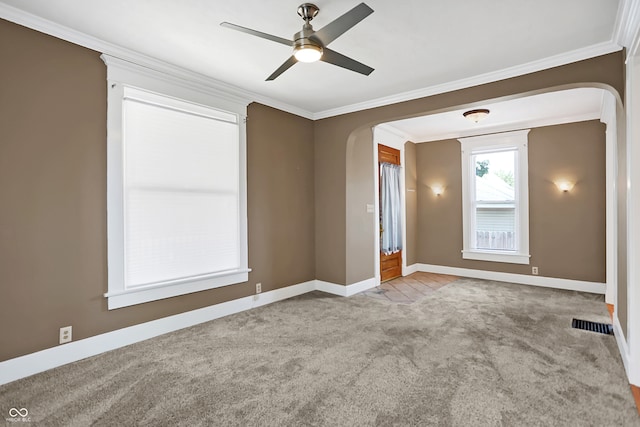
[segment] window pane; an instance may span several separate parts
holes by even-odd
[[[513,150],[505,151],[475,154],[472,158],[474,159],[473,164],[476,170],[475,179],[475,199],[478,201],[498,202],[513,201],[515,198],[514,186],[515,182],[515,158],[516,152]]]
[[[475,173],[475,198],[474,202],[475,208],[475,241],[477,249],[516,250],[517,246],[515,196],[515,168],[516,150],[511,150],[503,151],[479,153],[472,156]]]
[[[515,207],[499,207],[480,207],[476,208],[476,240],[478,249],[515,250],[516,248]]]

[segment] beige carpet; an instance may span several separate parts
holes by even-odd
[[[0,387],[0,409],[4,418],[11,407],[28,408],[32,424],[50,426],[124,425],[253,426],[362,426],[371,425],[396,426],[617,426],[640,425],[614,337],[571,329],[572,317],[605,322],[608,318],[602,296],[462,278],[410,305],[380,301],[361,295],[343,299],[316,292],[183,330],[66,366]]]

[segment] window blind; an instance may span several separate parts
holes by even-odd
[[[217,118],[214,109],[210,114],[200,105],[193,109],[163,105],[134,98],[127,98],[123,101],[124,179],[124,266],[125,288],[133,288],[204,276],[240,268],[239,178],[238,124]]]

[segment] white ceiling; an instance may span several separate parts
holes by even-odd
[[[509,131],[513,130],[589,120],[600,119],[602,114],[604,90],[595,88],[577,88],[568,90],[545,93],[504,101],[484,103],[473,107],[489,109],[490,113],[486,118],[478,123],[473,123],[464,117],[463,113],[471,108],[458,109],[424,116],[385,123],[383,126],[404,136],[409,140],[417,143]]]
[[[221,22],[226,21],[286,38],[301,30],[302,21],[295,12],[302,0],[134,0],[1,0],[0,17],[59,35],[74,30],[92,37],[198,73],[253,94],[261,102],[311,118],[319,118],[428,95],[512,76],[619,50],[616,35],[620,0],[467,0],[445,1],[405,0],[365,0],[376,11],[331,44],[331,48],[376,69],[369,77],[324,63],[297,64],[271,83],[264,80],[292,54],[286,46],[220,27]],[[314,28],[319,29],[356,5],[360,0],[315,0],[321,11],[313,21]],[[61,32],[59,26],[68,27]]]

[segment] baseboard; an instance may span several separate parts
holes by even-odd
[[[623,333],[619,319],[616,314],[613,318],[613,324],[614,334],[623,363],[628,378],[630,383],[632,383],[630,374],[631,368],[629,361],[629,352],[628,347],[625,336]]]
[[[407,276],[411,274],[415,273],[419,271],[419,264],[413,264],[409,266],[406,266],[403,271],[403,276]]]
[[[376,282],[375,278],[370,278],[350,285],[340,285],[319,280],[315,280],[315,289],[321,291],[332,294],[347,297],[354,295],[358,293],[376,287]]]
[[[529,285],[544,287],[578,291],[605,295],[606,285],[603,283],[582,281],[547,277],[479,270],[453,267],[424,264],[418,264],[418,271],[467,277]]]
[[[181,329],[286,299],[316,290],[316,280],[311,281],[250,296],[171,316],[98,335],[11,359],[0,363],[0,385],[79,360]]]

